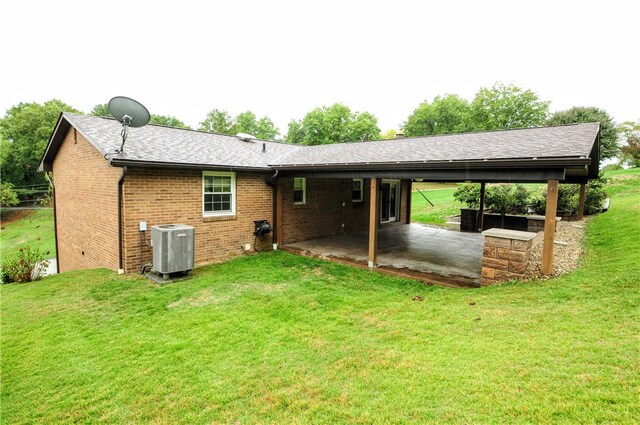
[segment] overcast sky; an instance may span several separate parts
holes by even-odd
[[[422,101],[450,92],[471,100],[480,87],[500,82],[513,83],[537,92],[542,99],[551,101],[551,112],[575,106],[597,106],[609,112],[617,122],[640,119],[639,46],[638,22],[640,2],[634,1],[429,1],[220,1],[38,1],[4,1],[0,7],[0,35],[2,64],[0,68],[0,112],[22,102],[42,102],[56,98],[88,113],[95,104],[108,102],[112,96],[129,96],[143,103],[152,113],[175,116],[196,129],[211,108],[227,109],[233,115],[246,110],[271,117],[284,135],[288,121],[298,119],[317,106],[342,102],[354,110],[374,113],[383,131],[398,127]]]

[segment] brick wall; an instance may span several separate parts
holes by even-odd
[[[129,167],[123,185],[123,204],[124,270],[129,273],[138,271],[142,264],[151,263],[152,249],[141,237],[139,221],[147,221],[146,241],[150,241],[151,227],[155,225],[177,223],[190,225],[195,228],[195,264],[200,265],[223,260],[243,254],[241,245],[250,244],[254,248],[254,220],[267,220],[273,224],[273,204],[272,189],[265,181],[267,173],[236,172],[236,214],[231,217],[202,217],[202,171],[170,169]],[[53,164],[54,180],[56,187],[56,212],[60,271],[102,267],[114,270],[118,269],[118,180],[123,172],[121,167],[109,167],[107,161],[82,135],[71,128],[60,148]],[[307,179],[307,201],[305,205],[293,205],[293,178],[278,179],[283,191],[283,244],[349,232],[362,231],[368,229],[369,209],[369,179],[363,179],[363,201],[354,203],[351,199],[352,179]],[[402,181],[400,219],[405,223],[408,212],[406,206],[407,183]],[[258,250],[271,249],[272,234],[256,240]]]
[[[59,272],[81,269],[102,267],[114,270],[118,269],[118,238],[117,183],[122,171],[120,168],[109,167],[102,155],[75,129],[70,128],[53,162],[53,178],[56,189],[55,193],[58,247]]]
[[[195,227],[195,264],[199,265],[220,261],[243,254],[241,246],[248,243],[254,249],[254,220],[267,220],[273,225],[273,205],[272,188],[265,183],[268,174],[236,172],[236,216],[203,217],[202,202],[202,170],[193,170],[129,168],[123,189],[124,201],[124,246],[125,268],[127,272],[137,272],[143,264],[150,263],[152,259],[151,247],[141,240],[139,221],[146,221],[148,228],[146,239],[150,242],[151,226],[162,224],[186,224]],[[257,246],[259,251],[271,249],[272,244],[272,234],[256,239]],[[142,261],[140,255],[142,246]]]
[[[282,230],[283,244],[341,234],[343,230],[342,224],[344,219],[344,232],[349,233],[367,230],[369,223],[370,179],[363,179],[363,202],[352,202],[351,197],[352,179],[337,179],[307,178],[307,184],[306,205],[294,205],[293,198],[293,178],[280,178],[279,183],[283,191],[283,217]],[[406,223],[408,213],[407,206],[408,183],[402,180],[400,192],[400,208],[399,221]]]

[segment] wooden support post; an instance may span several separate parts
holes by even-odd
[[[411,212],[412,190],[412,181],[413,180],[410,179],[406,180],[407,184],[407,190],[406,211],[406,224],[410,224],[411,222]]]
[[[282,179],[277,179],[276,200],[276,243],[282,246],[283,242],[283,183]]]
[[[485,187],[486,183],[485,182],[481,182],[480,195],[479,210],[478,221],[478,229],[479,231],[483,231],[483,221],[484,217],[485,201]]]
[[[380,179],[375,178],[371,178],[370,185],[370,209],[369,213],[370,217],[369,224],[369,238],[368,261],[368,266],[372,268],[376,267],[377,257],[377,252],[378,230],[380,209],[379,204],[379,195]]]
[[[551,275],[553,271],[553,253],[555,233],[557,207],[558,187],[558,180],[549,180],[547,185],[546,206],[544,232],[542,265],[541,270],[544,275]]]
[[[582,183],[580,186],[579,201],[578,214],[577,218],[578,220],[582,220],[584,216],[585,195],[586,189],[586,184]]]

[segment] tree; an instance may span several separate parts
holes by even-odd
[[[234,121],[234,128],[235,134],[242,133],[250,134],[260,139],[269,140],[275,139],[279,132],[273,123],[271,119],[265,116],[259,119],[257,119],[256,115],[250,111],[246,111],[239,114]]]
[[[55,98],[42,104],[36,103],[21,103],[9,109],[0,121],[0,139],[5,140],[2,144],[3,151],[6,147],[7,152],[3,152],[0,166],[2,182],[11,183],[18,188],[46,183],[43,173],[38,172],[38,167],[45,148],[59,116],[62,111],[79,113],[81,112]]]
[[[285,139],[288,143],[299,144],[303,144],[305,135],[301,121],[291,120],[288,125],[288,130]]]
[[[416,108],[403,125],[403,130],[406,136],[420,136],[437,134],[456,133],[470,130],[470,106],[468,102],[456,95],[446,94],[442,97],[437,95],[430,104],[426,101],[422,103]]]
[[[380,139],[385,140],[394,139],[397,137],[398,131],[399,130],[394,129],[390,129],[386,131],[382,133],[381,132]]]
[[[166,126],[180,128],[185,128],[190,129],[190,127],[180,120],[172,116],[168,116],[151,114],[149,123],[154,124],[162,125]]]
[[[96,104],[92,109],[89,114],[93,116],[104,117],[112,117],[112,115],[109,109],[107,104]]]
[[[315,145],[364,140],[374,140],[380,138],[380,130],[377,125],[377,117],[367,112],[353,112],[345,105],[337,103],[329,107],[323,106],[315,109],[307,113],[302,120],[290,122],[286,138],[287,142],[309,145]]]
[[[159,115],[151,114],[149,123],[179,128],[191,128],[176,117],[170,116]],[[102,117],[107,117],[111,118],[112,116],[107,104],[97,104],[91,109],[90,115]]]
[[[471,130],[490,130],[531,127],[542,125],[547,117],[549,102],[540,100],[537,94],[529,89],[525,90],[512,84],[506,85],[497,82],[492,88],[482,87],[476,95],[470,106]]]
[[[272,120],[266,116],[258,119],[254,113],[250,111],[246,111],[239,114],[234,118],[225,110],[213,109],[200,124],[199,130],[204,131],[222,134],[235,135],[239,133],[243,133],[250,134],[260,139],[269,140],[274,140],[280,132]]]
[[[621,124],[618,129],[622,140],[625,144],[621,148],[621,162],[632,167],[640,167],[640,119],[636,122],[627,121]]]
[[[214,109],[209,112],[204,120],[200,123],[199,130],[202,131],[224,134],[231,134],[234,126],[234,120],[230,114],[225,110]]]
[[[547,121],[547,125],[557,125],[579,123],[600,122],[600,161],[615,157],[619,154],[618,137],[618,132],[614,122],[607,112],[596,107],[573,107],[568,110],[555,112]]]

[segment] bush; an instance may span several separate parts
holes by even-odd
[[[530,195],[529,191],[521,184],[501,184],[490,186],[486,192],[486,205],[493,211],[502,214],[521,214],[526,213],[526,205],[529,203]]]
[[[624,169],[622,165],[617,163],[612,163],[614,164],[609,164],[601,168],[601,172],[605,172],[612,171],[620,170]]]
[[[603,202],[607,196],[604,187],[608,181],[601,173],[598,178],[589,182],[586,188],[585,195],[585,201],[584,214],[588,215],[593,214],[601,210]],[[558,203],[557,210],[570,210],[572,215],[576,215],[579,207],[579,200],[580,184],[560,184],[558,190]],[[544,215],[546,208],[546,188],[542,190],[541,197],[536,205],[537,212]]]
[[[462,203],[466,204],[468,208],[479,208],[480,190],[480,184],[476,183],[459,183],[457,187],[453,194],[454,199]]]
[[[593,214],[600,211],[603,203],[607,196],[607,194],[604,189],[604,186],[608,183],[608,179],[604,178],[602,174],[597,179],[592,181],[588,184],[587,189],[585,195],[585,209],[584,213],[588,215]]]
[[[522,184],[499,184],[486,187],[486,207],[491,209],[496,212],[503,214],[521,214],[526,212],[526,205],[530,202],[531,194]],[[453,195],[456,200],[467,205],[470,208],[479,208],[480,188],[482,187],[477,183],[460,183],[457,187]]]
[[[19,203],[19,199],[15,190],[11,183],[2,183],[0,186],[0,206],[5,207],[11,207],[16,205]]]
[[[3,283],[22,282],[28,282],[40,279],[48,265],[48,261],[45,261],[44,254],[40,252],[39,248],[33,248],[27,246],[20,249],[18,253],[6,259],[3,263],[0,275]]]

